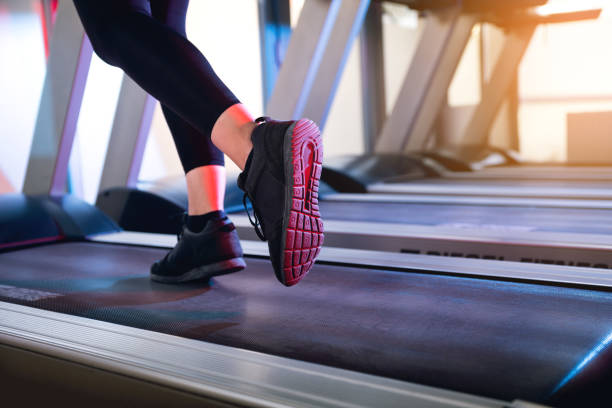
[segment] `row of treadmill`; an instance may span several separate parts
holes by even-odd
[[[608,406],[612,396],[612,180],[612,167],[524,164],[511,149],[489,148],[487,136],[500,107],[508,100],[522,56],[537,25],[598,18],[601,9],[543,16],[533,11],[547,0],[485,1],[396,1],[417,10],[424,28],[395,106],[384,115],[381,2],[358,0],[306,1],[293,31],[268,29],[288,25],[288,1],[260,1],[262,71],[277,83],[267,98],[267,114],[281,118],[311,117],[323,127],[350,49],[359,40],[362,63],[364,125],[369,148],[362,156],[326,157],[319,204],[326,226],[326,245],[308,278],[289,290],[275,282],[265,243],[259,242],[242,208],[241,194],[230,179],[225,202],[242,240],[248,269],[195,284],[168,285],[151,282],[148,276],[150,264],[174,246],[186,200],[184,180],[142,181],[138,175],[155,102],[126,76],[122,84],[96,205],[91,205],[65,192],[69,158],[92,51],[71,1],[60,2],[51,39],[48,64],[23,193],[0,195],[0,375],[4,381],[2,401],[19,401],[24,407],[38,404],[146,406],[375,407],[463,407]],[[440,112],[446,108],[446,92],[476,24],[496,25],[506,33],[479,106],[463,114],[468,145],[441,145],[434,140]],[[265,57],[280,41],[269,35],[290,36],[282,66]]]

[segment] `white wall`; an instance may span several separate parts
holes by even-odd
[[[5,178],[1,192],[10,189],[20,190],[23,183],[38,107],[45,71],[45,61],[42,32],[39,19],[34,10],[34,2],[13,2],[0,3],[0,172],[4,173]]]
[[[612,6],[604,3],[604,12],[599,20],[541,26],[537,30],[520,68],[519,81],[521,101],[519,115],[521,153],[529,160],[544,161],[565,161],[567,156],[567,140],[566,115],[570,112],[597,111],[612,110],[612,46],[610,42],[612,38]]]

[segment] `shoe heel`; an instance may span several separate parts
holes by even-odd
[[[151,280],[162,283],[181,283],[193,281],[202,281],[207,280],[215,276],[223,275],[240,271],[246,268],[246,263],[243,257],[238,257],[194,268],[181,275],[175,276],[162,276],[151,274]]]
[[[212,265],[209,265],[209,267],[213,267],[216,269],[208,276],[210,277],[223,275],[240,271],[246,268],[246,263],[243,257],[238,257],[228,260],[222,261]]]

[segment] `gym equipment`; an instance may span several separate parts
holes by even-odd
[[[130,389],[119,397],[146,404],[155,403],[264,406],[373,406],[427,405],[431,406],[526,407],[519,399],[565,406],[577,401],[592,403],[609,401],[608,372],[612,278],[603,271],[587,268],[325,248],[311,276],[291,291],[275,283],[264,243],[243,242],[249,265],[247,271],[187,285],[167,286],[149,281],[148,266],[174,244],[174,236],[122,232],[95,208],[63,193],[80,96],[85,59],[82,52],[70,54],[76,80],[54,66],[61,36],[53,36],[49,64],[25,185],[29,194],[0,196],[0,231],[4,232],[0,257],[0,350],[6,399],[57,401],[62,391],[100,397],[103,404],[117,399],[113,390]],[[64,17],[76,18],[71,2],[61,2],[56,34]],[[63,81],[69,82],[68,92],[57,93],[52,86]],[[43,116],[52,112],[56,120],[48,124]],[[87,51],[86,40],[81,37],[79,49]]]

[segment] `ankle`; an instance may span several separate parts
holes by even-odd
[[[215,210],[217,211],[212,211],[205,214],[197,215],[189,215],[186,221],[186,225],[189,230],[194,233],[198,233],[202,231],[206,226],[208,222],[213,220],[222,219],[227,216],[223,210]]]
[[[186,180],[188,196],[188,215],[197,215],[204,214],[209,212],[223,209],[225,189],[225,167],[216,165],[199,166],[191,170],[186,175]]]
[[[217,120],[212,130],[211,137],[213,144],[229,157],[243,171],[247,157],[252,149],[251,135],[254,128],[258,125],[254,122],[253,118],[242,104],[236,104],[227,109]]]

